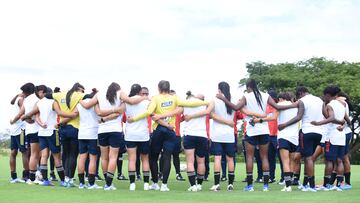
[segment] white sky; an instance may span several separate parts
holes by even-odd
[[[39,1],[0,1],[0,77],[2,97],[0,104],[2,115],[0,119],[0,132],[8,125],[10,100],[19,90],[21,85],[30,81],[37,85],[45,84],[53,88],[58,86],[65,90],[71,87],[74,82],[80,82],[89,91],[93,86],[103,90],[113,81],[118,82],[124,90],[129,90],[131,84],[136,83],[149,87],[152,94],[156,94],[158,80],[165,79],[171,81],[171,88],[176,90],[179,95],[184,95],[187,90],[191,90],[195,93],[203,93],[210,98],[216,93],[218,81],[227,81],[231,85],[233,97],[238,99],[242,93],[238,88],[238,81],[246,75],[245,63],[260,60],[270,63],[299,61],[315,56],[323,56],[334,60],[360,61],[360,1],[340,0],[301,0],[297,1],[287,0],[237,0],[231,1],[221,0],[141,1],[79,1],[75,0],[65,1],[53,1],[49,0]]]

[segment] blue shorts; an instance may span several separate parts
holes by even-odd
[[[222,156],[222,154],[225,154],[230,157],[235,157],[235,143],[227,143],[211,142],[211,145],[210,150],[212,155],[218,156]]]
[[[176,140],[174,149],[173,153],[180,153],[181,151],[181,146],[182,138],[180,136],[176,136]]]
[[[259,145],[263,145],[268,144],[270,139],[268,134],[264,134],[262,135],[250,136],[246,135],[245,141],[254,146]]]
[[[289,151],[291,153],[292,153],[296,152],[297,148],[297,146],[291,142],[285,139],[281,139],[283,138],[279,139],[278,140],[278,148],[281,149],[285,149]]]
[[[141,154],[149,154],[150,152],[150,142],[148,141],[126,141],[126,147],[129,148],[137,148],[137,151]]]
[[[55,154],[60,152],[61,151],[60,142],[58,131],[54,130],[54,132],[51,136],[47,137],[43,136],[39,136],[40,150],[40,151],[46,149],[46,148],[50,149],[51,152]]]
[[[98,154],[97,151],[97,140],[93,139],[80,139],[79,142],[79,153],[81,154],[88,153],[92,155],[96,155]]]
[[[38,133],[31,133],[33,134],[28,134],[27,137],[29,144],[35,143],[39,143]]]
[[[78,145],[78,129],[74,127],[71,125],[65,125],[59,129],[60,139],[62,144],[69,143]]]
[[[299,136],[298,141],[299,143],[296,150],[297,153],[301,153],[301,148],[303,141],[302,143],[303,135],[302,130],[299,130],[298,138]]]
[[[343,159],[343,158],[345,155],[345,146],[332,145],[330,142],[326,142],[325,145],[325,159],[328,161],[336,161],[338,159]]]
[[[99,145],[104,147],[109,146],[113,147],[114,148],[119,148],[120,151],[126,150],[124,136],[123,132],[108,132],[106,133],[102,133],[98,134]]]
[[[176,143],[177,143],[176,136],[175,132],[172,130],[170,130],[164,126],[158,125],[156,129],[154,130],[151,138],[150,149],[152,153],[160,153],[162,150],[168,152],[172,154],[174,151]]]
[[[301,148],[301,153],[303,157],[307,157],[312,156],[316,149],[319,144],[320,146],[320,140],[321,142],[322,135],[317,133],[305,133],[307,134],[303,134],[301,140],[300,138],[301,144],[300,142]]]
[[[346,136],[345,150],[345,154],[348,154],[350,150],[350,144],[352,136],[352,131],[351,133],[347,133]]]
[[[186,150],[195,149],[195,152],[196,156],[201,157],[201,158],[206,156],[207,153],[208,155],[208,142],[207,138],[203,137],[187,135],[185,135],[183,141],[184,149]]]
[[[23,153],[27,151],[28,145],[27,136],[25,136],[25,134],[23,130],[22,130],[21,134],[15,136],[11,136],[11,141],[10,146],[11,150],[18,150]]]

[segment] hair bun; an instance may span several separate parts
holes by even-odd
[[[187,96],[191,96],[192,94],[192,92],[191,91],[187,91],[186,94]]]

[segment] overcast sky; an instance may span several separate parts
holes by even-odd
[[[20,91],[19,86],[30,81],[37,85],[45,84],[51,87],[59,86],[63,90],[70,88],[74,82],[81,82],[88,91],[93,87],[97,87],[101,90],[105,88],[113,81],[118,82],[127,92],[131,84],[136,83],[150,88],[151,94],[157,94],[157,82],[162,79],[170,80],[172,88],[182,95],[188,90],[211,97],[217,92],[217,82],[226,81],[230,83],[234,97],[239,99],[241,92],[238,88],[238,81],[246,75],[245,63],[260,60],[268,63],[291,62],[307,59],[314,56],[321,56],[341,61],[360,61],[360,1],[340,0],[325,1],[319,0],[284,1],[252,0],[246,1],[238,0],[230,1],[220,0],[136,1],[75,1],[55,1],[47,0],[41,1],[16,0],[0,2],[0,77],[2,97],[0,101],[1,110],[0,131],[8,125],[9,117],[10,99]]]

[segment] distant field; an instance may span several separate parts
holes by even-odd
[[[58,186],[54,187],[44,187],[35,185],[17,184],[9,184],[9,176],[8,157],[0,154],[0,191],[1,203],[10,203],[25,202],[30,203],[49,202],[53,203],[60,202],[64,203],[68,202],[74,203],[105,202],[109,203],[114,202],[123,202],[127,203],[138,202],[145,202],[149,203],[154,202],[212,202],[219,203],[242,202],[278,202],[295,203],[320,202],[324,203],[335,202],[360,202],[360,166],[352,166],[352,179],[353,189],[349,191],[337,192],[328,192],[306,193],[299,191],[293,186],[293,192],[289,193],[280,192],[281,186],[277,184],[270,184],[270,192],[261,192],[262,184],[255,184],[255,192],[249,193],[243,191],[245,183],[241,182],[244,178],[244,163],[237,164],[236,174],[235,191],[231,192],[226,192],[226,182],[221,182],[223,191],[217,192],[212,192],[208,190],[212,184],[212,176],[210,176],[210,181],[204,183],[202,192],[191,193],[186,191],[189,185],[188,181],[182,182],[175,181],[174,172],[172,172],[169,184],[171,191],[166,193],[162,193],[157,191],[142,191],[142,182],[137,182],[137,191],[133,192],[128,191],[129,181],[114,181],[118,190],[114,191],[96,191],[80,190],[76,188],[62,188]],[[323,170],[323,165],[316,165],[317,183],[322,182]],[[126,162],[123,172],[127,171]],[[20,166],[17,174],[21,174]],[[105,182],[98,182],[101,186]],[[182,175],[186,178],[186,172]]]

